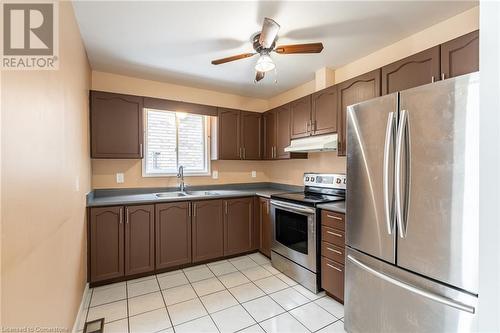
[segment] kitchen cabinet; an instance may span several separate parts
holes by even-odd
[[[380,96],[380,68],[343,82],[338,85],[338,131],[339,135],[338,142],[338,156],[346,156],[346,118],[347,106],[354,104]]]
[[[241,111],[241,139],[242,159],[249,160],[258,160],[262,159],[263,150],[262,135],[263,137],[262,120],[262,114],[255,112],[249,112]]]
[[[272,230],[272,223],[270,213],[270,199],[259,197],[260,212],[259,210],[260,216],[259,220],[260,230],[260,244],[259,251],[265,255],[269,257],[271,256]]]
[[[291,124],[291,139],[295,139],[305,137],[311,135],[311,95],[307,95],[289,104]]]
[[[343,303],[344,298],[345,262],[345,215],[343,214],[322,209],[321,214],[321,287],[330,295],[339,301]]]
[[[441,73],[443,79],[455,77],[461,75],[479,71],[479,29],[470,33],[452,40],[441,45]]]
[[[205,200],[192,202],[192,259],[193,263],[204,261],[224,256],[224,227],[223,204],[223,200]]]
[[[117,207],[91,208],[89,214],[90,262],[90,281],[95,282],[107,280],[124,276],[125,271],[124,264],[124,238],[123,215],[123,207]]]
[[[125,275],[130,276],[136,274],[150,272],[154,271],[155,265],[155,258],[154,243],[155,245],[154,232],[155,227],[154,224],[154,205],[143,205],[139,206],[125,206],[125,267]]]
[[[95,91],[91,91],[90,96],[90,125],[91,147],[91,158],[132,159],[139,159],[143,158],[143,97]]]
[[[157,204],[155,210],[156,262],[156,269],[164,269],[191,263],[191,202],[174,202],[172,203],[165,203]]]
[[[219,108],[218,111],[218,127],[217,131],[218,133],[217,137],[218,141],[218,159],[223,160],[237,160],[241,159],[241,149],[240,134],[241,112],[238,110]]]
[[[253,197],[248,197],[246,198],[240,198],[224,200],[224,256],[232,255],[247,252],[252,249],[252,239],[254,222],[253,219]]]
[[[440,45],[434,47],[410,56],[401,60],[395,62],[386,66],[382,67],[382,94],[384,95],[430,83],[440,79]]]
[[[264,133],[264,159],[271,160],[275,158],[276,140],[276,112],[273,110],[264,113],[263,117]]]
[[[337,132],[337,110],[338,106],[337,101],[337,86],[335,85],[314,93],[312,97],[311,127],[312,135],[321,135],[335,133]]]

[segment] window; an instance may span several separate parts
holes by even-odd
[[[186,174],[197,175],[205,175],[209,173],[207,128],[207,123],[206,116],[150,109],[145,109],[146,120],[145,147],[145,157],[143,167],[143,176],[169,176],[177,174],[178,167],[182,165]]]

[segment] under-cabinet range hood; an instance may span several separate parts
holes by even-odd
[[[338,138],[337,134],[328,134],[330,135],[316,136],[292,140],[289,146],[285,148],[285,152],[312,152],[333,151],[337,151],[337,144]]]

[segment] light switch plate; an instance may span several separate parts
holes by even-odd
[[[219,175],[218,170],[213,170],[212,173],[212,178],[214,179],[218,179],[219,177]]]
[[[258,177],[257,176],[257,175],[256,171],[252,171],[251,173],[251,177],[254,178]]]
[[[116,182],[119,183],[124,183],[124,174],[122,173],[116,173]]]

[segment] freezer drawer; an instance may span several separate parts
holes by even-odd
[[[477,297],[437,283],[383,262],[347,247],[345,287],[345,327],[348,332],[466,332],[473,331],[476,319],[475,310],[477,302]]]

